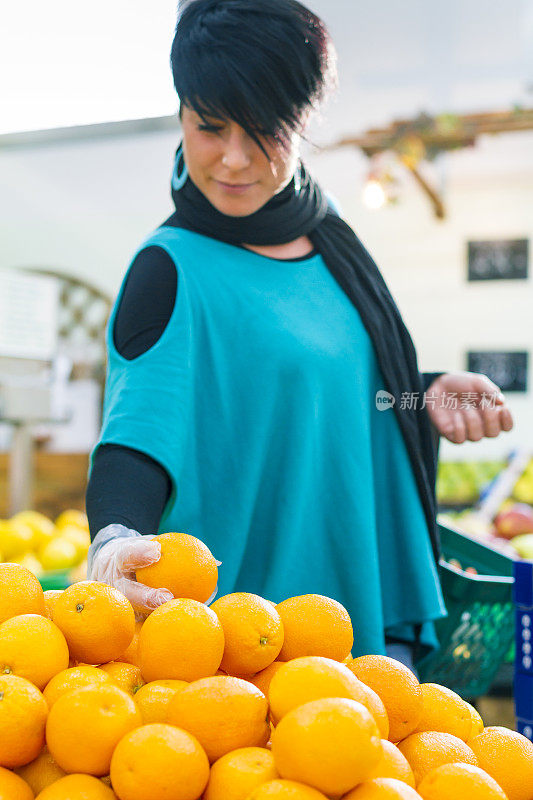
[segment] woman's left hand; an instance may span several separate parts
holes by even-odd
[[[514,424],[510,410],[505,403],[505,399],[498,386],[484,374],[463,371],[442,374],[432,382],[426,392],[426,405],[429,415],[439,434],[456,444],[462,443],[466,440],[478,441],[485,437],[496,437],[503,431],[510,431]]]

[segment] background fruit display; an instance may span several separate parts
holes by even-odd
[[[27,568],[39,578],[50,572],[73,570],[72,581],[86,576],[86,558],[90,543],[89,527],[85,513],[74,509],[70,509],[63,512],[53,521],[39,512],[32,510],[26,510],[18,513],[9,519],[0,520],[0,561],[17,563]],[[71,582],[68,577],[65,582]]]
[[[512,558],[533,559],[533,459],[532,457],[511,485],[507,494],[501,501],[495,513],[488,518],[484,515],[476,513],[480,500],[490,492],[496,480],[508,466],[508,461],[462,462],[439,462],[436,491],[439,508],[439,520],[444,524],[449,523],[463,532]]]
[[[219,598],[209,606],[197,599],[210,593],[210,583],[218,577],[218,564],[202,543],[177,533],[165,535],[160,576],[150,575],[150,585],[159,586],[168,569],[173,572],[175,597],[142,619],[121,593],[104,584],[84,580],[46,596],[34,575],[20,563],[0,563],[0,798],[12,800],[252,800],[446,800],[463,797],[473,800],[533,800],[533,743],[510,728],[487,726],[472,705],[443,685],[420,682],[411,670],[395,659],[379,654],[357,656],[357,633],[345,608],[332,598],[316,594],[286,598],[277,604],[258,595],[239,591]],[[198,565],[209,564],[209,580]]]

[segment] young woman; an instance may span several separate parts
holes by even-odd
[[[92,534],[88,576],[114,584],[148,611],[171,597],[167,591],[148,589],[132,580],[135,567],[158,559],[159,546],[142,535],[176,529],[201,538],[221,562],[219,594],[247,590],[277,602],[291,596],[315,592],[336,598],[349,610],[355,629],[354,654],[390,652],[411,664],[411,647],[418,639],[423,652],[437,646],[433,624],[445,611],[436,569],[438,554],[435,514],[436,433],[458,443],[509,430],[513,422],[502,398],[492,407],[483,404],[481,395],[499,392],[486,376],[464,373],[420,375],[410,335],[375,263],[302,162],[299,150],[310,117],[336,83],[335,51],[322,20],[295,0],[195,0],[186,6],[177,23],[171,58],[183,135],[176,156],[171,186],[175,212],[141,243],[126,273],[108,325],[108,371],[102,433],[92,455],[86,506]],[[447,401],[459,392],[470,392],[470,405],[457,409]],[[425,388],[435,403],[422,402]]]

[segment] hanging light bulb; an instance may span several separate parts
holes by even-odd
[[[379,179],[369,176],[366,181],[363,190],[363,202],[370,210],[377,210],[385,205],[387,201],[386,193]]]
[[[370,210],[378,210],[388,204],[396,202],[398,198],[398,185],[397,180],[393,172],[393,160],[390,153],[382,152],[371,157],[371,167],[368,173],[362,192],[362,201]]]

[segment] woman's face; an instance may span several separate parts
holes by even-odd
[[[267,138],[261,138],[261,142],[268,155],[268,159],[251,137],[236,122],[226,119],[207,117],[208,127],[192,108],[182,104],[180,114],[183,133],[183,154],[191,180],[217,210],[226,215],[240,217],[256,212],[289,183],[295,171],[298,162],[300,137],[295,133],[287,148],[283,149],[280,144]]]

